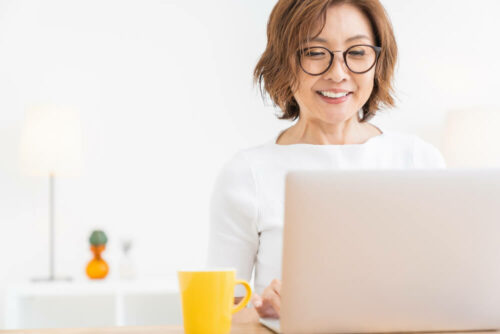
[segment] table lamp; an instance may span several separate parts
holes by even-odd
[[[500,130],[500,108],[479,108],[456,110],[448,113],[445,123],[445,128],[443,142],[443,153],[446,159],[448,167],[475,168],[485,168],[500,167]]]
[[[32,281],[51,281],[72,280],[68,277],[56,277],[54,263],[55,247],[55,223],[54,219],[55,203],[55,189],[54,185],[56,176],[76,176],[80,174],[82,162],[82,131],[78,112],[71,108],[48,104],[34,106],[27,108],[21,135],[21,169],[26,174],[34,176],[44,176],[49,178],[49,257],[49,277],[36,278]]]

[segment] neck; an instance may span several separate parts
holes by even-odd
[[[278,144],[304,144],[327,145],[362,144],[372,137],[382,133],[377,128],[368,123],[362,123],[358,121],[357,112],[352,118],[340,123],[326,123],[315,119],[299,118],[296,124],[289,128],[278,140]]]

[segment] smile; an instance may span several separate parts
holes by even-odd
[[[351,93],[352,92],[341,92],[337,93],[328,91],[317,91],[322,95],[331,98],[340,98],[345,96]]]
[[[321,98],[323,101],[329,104],[340,104],[345,102],[349,99],[352,94],[352,92],[342,92],[322,91],[317,91],[317,93]]]

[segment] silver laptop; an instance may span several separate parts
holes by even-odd
[[[297,171],[289,173],[286,179],[285,216],[283,249],[281,321],[261,319],[262,323],[278,332],[289,333],[445,331],[494,330],[500,328],[500,169],[478,169],[474,170],[443,169],[439,170],[403,170]]]

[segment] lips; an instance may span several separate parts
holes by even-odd
[[[329,92],[338,93],[347,92],[351,92],[351,91],[344,89],[337,88],[334,88],[330,89],[318,90],[318,92],[322,91],[323,92]]]
[[[346,91],[336,91],[338,92],[330,91],[317,91],[317,95],[318,94],[321,96],[331,98],[339,98],[344,97],[348,95],[352,94],[352,92]]]
[[[317,91],[318,96],[325,102],[329,104],[338,104],[343,103],[350,99],[350,95],[352,95],[352,92],[343,91],[341,92],[336,93],[329,91]]]

